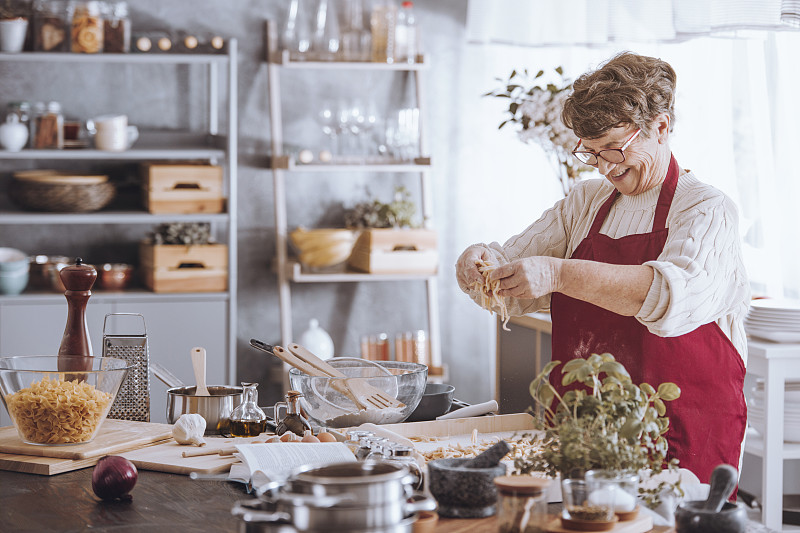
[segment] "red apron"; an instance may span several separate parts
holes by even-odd
[[[732,344],[715,322],[706,324],[689,333],[676,337],[658,337],[633,317],[622,316],[594,305],[554,292],[551,300],[553,360],[565,362],[576,357],[586,358],[593,353],[611,353],[628,371],[635,384],[648,383],[654,386],[664,382],[673,382],[681,388],[681,395],[677,400],[666,402],[670,428],[665,435],[669,445],[668,458],[678,458],[681,467],[689,469],[704,483],[708,483],[713,469],[720,463],[739,466],[740,448],[746,427],[746,409],[743,392],[745,369],[742,359]],[[638,265],[659,258],[667,238],[666,218],[678,183],[678,165],[673,156],[660,193],[651,232],[614,239],[599,233],[601,227],[619,193],[615,191],[601,207],[587,236],[570,257],[613,264]],[[554,384],[561,393],[560,372],[552,374]]]

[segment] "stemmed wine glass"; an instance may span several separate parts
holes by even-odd
[[[323,133],[330,138],[331,144],[331,153],[335,155],[339,155],[339,142],[338,115],[337,108],[332,101],[325,101],[317,116],[317,121],[320,125]]]

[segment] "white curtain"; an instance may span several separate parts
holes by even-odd
[[[491,174],[503,196],[497,199],[497,207],[508,214],[481,226],[488,239],[501,241],[520,231],[540,214],[543,205],[550,205],[559,198],[552,172],[537,146],[521,144],[507,127],[498,132],[495,126],[502,120],[502,103],[478,95],[493,88],[495,76],[504,80],[512,69],[551,69],[560,65],[571,79],[624,49],[668,60],[678,74],[675,130],[670,144],[681,165],[694,171],[700,179],[725,191],[739,206],[745,260],[755,295],[800,297],[800,170],[795,155],[800,149],[800,100],[795,96],[800,85],[800,69],[796,68],[800,45],[800,31],[751,31],[755,25],[768,23],[784,29],[792,28],[781,22],[782,2],[769,0],[724,2],[731,9],[719,10],[720,2],[712,0],[663,1],[596,1],[510,2],[493,0],[490,5],[514,4],[525,9],[505,36],[513,41],[524,32],[524,16],[588,21],[594,17],[588,14],[613,8],[618,11],[604,29],[620,27],[620,21],[653,20],[654,15],[682,23],[671,30],[675,35],[687,35],[691,27],[697,36],[689,39],[667,37],[641,41],[637,32],[628,32],[631,38],[613,42],[594,42],[592,46],[584,46],[593,33],[585,32],[580,44],[552,41],[546,46],[519,46],[500,43],[493,39],[471,46],[467,85],[477,89],[463,98],[480,100],[473,123],[480,126],[471,142],[492,149],[492,168],[481,169]],[[712,26],[728,33],[741,22],[734,14],[748,13],[750,31],[738,26],[735,38],[700,36]],[[543,19],[532,22],[540,35],[563,36],[563,30],[553,30]],[[472,7],[482,3],[471,0],[468,25],[473,36]],[[758,16],[750,9],[756,4],[767,9]],[[463,172],[473,172],[480,167],[474,160]],[[483,195],[482,202],[492,201],[491,195]],[[494,24],[494,20],[483,20],[483,26]],[[696,12],[688,17],[687,5]]]

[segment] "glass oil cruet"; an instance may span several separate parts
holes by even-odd
[[[275,419],[278,419],[279,406],[286,406],[286,414],[278,423],[276,429],[276,435],[282,435],[289,431],[299,436],[303,436],[306,430],[312,430],[309,422],[304,418],[300,412],[299,399],[304,396],[300,391],[289,390],[285,397],[287,402],[278,402],[275,406]]]
[[[242,382],[243,392],[243,400],[241,404],[234,409],[230,416],[230,434],[234,437],[249,437],[256,436],[262,433],[266,430],[266,415],[258,406],[258,395],[256,383],[246,383]]]

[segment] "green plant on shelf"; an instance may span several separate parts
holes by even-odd
[[[345,225],[349,228],[414,228],[420,226],[414,220],[417,210],[415,203],[411,199],[411,193],[403,186],[395,187],[393,201],[387,204],[376,199],[359,203],[345,212]]]
[[[179,222],[163,223],[156,227],[149,237],[150,243],[158,245],[193,245],[210,244],[216,242],[211,235],[211,227],[210,223],[204,222],[193,222],[189,223]]]

